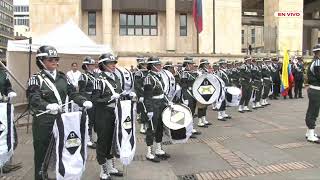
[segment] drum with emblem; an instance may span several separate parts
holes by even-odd
[[[80,179],[85,169],[85,164],[87,157],[87,149],[86,145],[88,141],[88,134],[87,115],[84,109],[83,112],[78,111],[76,112],[67,112],[60,114],[58,114],[52,130],[55,144],[51,147],[48,148],[46,157],[49,156],[48,160],[50,161],[49,167],[52,166],[50,158],[52,152],[54,155],[55,159],[54,159],[56,179],[58,180],[63,179]],[[47,163],[45,159],[43,166]]]
[[[215,76],[211,74],[206,73],[199,76],[198,76],[193,85],[192,90],[194,98],[200,103],[206,105],[212,104],[214,102],[218,100],[218,99],[221,95],[221,91],[222,85],[219,81],[219,79],[215,78]]]
[[[122,164],[125,165],[129,165],[133,159],[134,155],[135,155],[136,145],[135,127],[136,117],[136,104],[134,101],[128,100],[120,100],[122,101],[118,101],[115,110],[116,117],[115,128],[115,134],[113,143],[115,143],[113,148],[117,151],[116,154],[119,158]]]
[[[193,124],[193,119],[192,114],[189,108],[186,106],[182,104],[175,104],[170,107],[167,107],[162,113],[162,119],[164,124],[169,130],[169,135],[171,139],[172,143],[186,143],[189,138],[192,134]]]
[[[13,112],[14,108],[12,104],[8,103],[0,103],[0,167],[1,167],[10,159],[13,154],[14,144],[14,137]]]

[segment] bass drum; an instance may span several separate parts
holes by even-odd
[[[168,128],[169,134],[170,140],[171,138],[172,143],[176,144],[179,143],[186,143],[189,138],[192,134],[193,124],[193,119],[192,114],[190,110],[187,106],[178,104],[174,104],[172,107],[168,107],[164,110],[162,114],[162,118],[164,125]]]
[[[227,105],[232,107],[234,106],[238,106],[240,101],[241,95],[241,89],[240,89],[236,87],[226,87],[226,101]]]
[[[211,104],[217,100],[221,94],[220,93],[221,88],[221,84],[218,79],[213,76],[215,75],[209,74],[204,74],[200,76],[195,80],[195,81],[192,88],[192,92],[194,96],[194,97],[198,102],[202,104],[207,105]]]

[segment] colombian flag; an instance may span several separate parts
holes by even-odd
[[[281,85],[281,95],[283,96],[287,96],[288,94],[289,89],[292,88],[293,82],[294,82],[294,78],[291,69],[291,64],[289,64],[289,55],[287,50],[285,48],[284,54],[282,68]]]
[[[201,33],[203,29],[202,11],[202,0],[193,0],[193,17],[198,34],[199,33]]]

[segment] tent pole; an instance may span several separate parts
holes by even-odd
[[[29,40],[29,80],[31,76],[31,62],[32,50],[31,46],[32,48],[32,37],[30,37]],[[28,113],[27,122],[27,133],[29,133],[29,129],[30,117],[30,103],[28,103],[27,112],[28,110],[27,115]]]

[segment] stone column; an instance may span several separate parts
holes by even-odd
[[[103,44],[110,44],[112,47],[112,0],[102,0],[102,34]]]
[[[317,43],[318,45],[319,30],[318,28],[312,28],[311,33],[311,48],[313,48]],[[319,19],[319,11],[315,11],[317,12],[314,12],[312,16],[313,16],[313,19]]]
[[[214,53],[213,48],[214,50],[214,44],[213,40],[214,36],[213,21],[214,14],[213,13],[213,0],[204,0],[202,5],[203,13],[202,11],[203,21],[203,30],[199,35],[199,53],[205,53],[209,54]]]
[[[242,18],[242,0],[214,0],[214,13],[215,23],[214,27],[215,39],[215,53],[230,54],[240,54],[242,46],[241,40]]]
[[[275,17],[274,12],[298,12],[303,13],[303,0],[264,0],[264,10],[265,10],[264,14],[265,38],[265,50],[279,50],[281,51],[285,49],[293,51],[302,51],[303,33],[303,16],[295,17]]]
[[[176,18],[175,5],[175,1],[173,0],[166,0],[166,50],[169,51],[175,51],[176,49],[176,35],[175,22]]]

